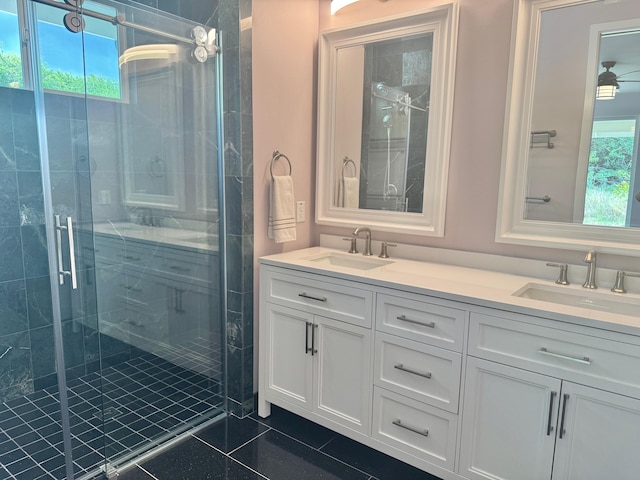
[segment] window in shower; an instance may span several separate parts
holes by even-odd
[[[118,66],[119,49],[118,44],[118,27],[106,21],[84,16],[86,26],[83,34],[69,32],[63,24],[64,12],[56,8],[40,4],[37,6],[38,18],[38,34],[42,81],[45,89],[55,91],[111,98],[122,98],[121,78]],[[20,4],[23,0],[0,0],[0,87],[25,88],[24,71],[26,62],[21,53],[20,24],[19,18]],[[82,5],[86,8],[111,16],[117,15],[115,9],[93,2],[86,2]],[[85,53],[83,62],[83,48]]]
[[[69,31],[63,24],[64,12],[57,8],[38,4],[38,23],[39,49],[41,57],[41,72],[44,89],[82,94],[86,93],[93,96],[115,98],[121,98],[120,77],[118,65],[118,27],[106,21],[84,16],[86,25],[83,36]],[[114,17],[117,12],[113,8],[87,1],[82,7]],[[83,58],[83,47],[85,54]]]
[[[22,88],[24,84],[23,69],[22,65],[19,30],[19,25],[17,13],[17,2],[14,0],[0,0],[0,87]]]

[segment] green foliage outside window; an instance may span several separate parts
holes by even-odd
[[[51,69],[46,64],[42,66],[42,82],[45,89],[82,94],[85,94],[85,78],[81,76],[70,74],[71,73]],[[22,68],[21,57],[17,54],[3,52],[0,45],[0,86],[19,88],[23,88]],[[90,75],[86,77],[86,92],[88,95],[111,98],[120,98],[120,87],[117,81],[112,80],[95,75]]]
[[[629,191],[629,186],[634,150],[634,137],[603,137],[592,139],[589,163],[585,201],[584,224],[614,226],[625,226]]]
[[[20,55],[11,53],[6,53],[2,51],[2,46],[0,43],[0,86],[16,88],[23,88],[22,64]]]

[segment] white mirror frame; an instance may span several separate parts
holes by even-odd
[[[615,227],[605,227],[557,222],[525,220],[524,213],[527,182],[527,165],[530,137],[540,25],[542,12],[572,5],[591,3],[599,0],[516,0],[511,43],[511,56],[505,120],[501,175],[495,240],[498,242],[534,246],[578,250],[596,248],[601,252],[626,255],[637,255],[640,251],[640,229]],[[597,58],[588,65],[593,71],[593,81],[587,80],[587,95],[595,92],[595,81],[597,77]],[[592,115],[593,101],[586,101],[584,115]]]
[[[389,17],[371,22],[360,23],[346,28],[327,30],[321,34],[319,50],[318,129],[316,206],[316,224],[353,227],[359,225],[366,225],[378,230],[429,236],[444,236],[444,226],[452,117],[454,82],[459,10],[458,2],[454,2],[417,12]],[[421,213],[413,213],[337,207],[333,204],[335,170],[342,159],[334,158],[336,80],[337,51],[342,48],[384,40],[430,32],[434,34],[432,65],[432,76],[428,128],[423,208]]]

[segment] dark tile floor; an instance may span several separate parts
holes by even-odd
[[[196,433],[178,445],[126,472],[120,474],[118,480],[276,480],[438,480],[437,478],[279,408],[273,406],[271,416],[265,420],[255,416],[242,419],[232,416]]]
[[[68,382],[68,394],[74,470],[76,477],[90,474],[103,464],[106,456],[111,461],[130,455],[189,429],[196,418],[206,420],[221,411],[222,403],[219,381],[150,354],[145,354],[122,364],[105,369],[102,375],[92,374]],[[59,398],[56,386],[4,403],[0,403],[0,479],[31,480],[51,480],[65,478],[65,462]]]

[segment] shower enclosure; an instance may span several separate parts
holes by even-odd
[[[0,478],[58,479],[112,477],[127,464],[194,427],[221,417],[226,410],[225,351],[225,287],[224,220],[221,145],[221,65],[216,30],[152,9],[133,7],[109,0],[0,0]]]

